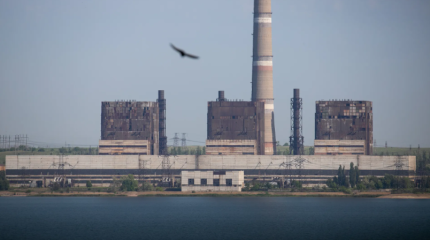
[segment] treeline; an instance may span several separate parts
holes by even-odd
[[[331,189],[340,191],[349,192],[353,189],[358,190],[366,190],[389,189],[409,189],[414,187],[412,182],[409,177],[405,177],[395,176],[390,174],[386,174],[383,178],[379,178],[375,176],[367,176],[360,180],[360,173],[359,168],[352,163],[350,163],[349,177],[345,173],[345,167],[339,166],[338,172],[337,176],[334,176],[333,179],[328,179],[325,184]],[[430,188],[430,177],[427,183]]]
[[[73,148],[69,147],[53,148],[43,148],[27,147],[24,145],[22,145],[16,148],[15,147],[7,148],[0,149],[0,152],[14,152],[16,151],[20,153],[24,152],[27,153],[35,153],[35,152],[51,154],[59,154],[80,155],[97,155],[98,153],[98,147],[90,148],[73,147]]]
[[[196,148],[180,147],[173,147],[169,148],[169,154],[172,155],[205,155],[205,147],[203,147],[197,146]]]

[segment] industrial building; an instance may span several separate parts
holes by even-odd
[[[244,186],[244,171],[181,171],[181,192],[219,192],[223,191],[234,192],[241,192],[241,190]]]
[[[101,139],[99,142],[99,154],[138,154],[155,155],[162,154],[167,148],[166,127],[166,101],[164,98],[164,90],[159,90],[159,97],[156,102],[122,101],[106,102],[102,102],[101,111]]]
[[[273,76],[273,65],[272,42],[272,23],[271,0],[254,0],[254,13],[253,36],[252,89],[252,93],[251,100],[254,102],[264,102],[265,121],[264,124],[264,133],[265,151],[264,155],[273,155],[276,151],[276,144],[274,116]]]
[[[211,155],[265,155],[265,142],[264,138],[265,124],[264,102],[238,101],[230,101],[225,98],[224,91],[219,91],[218,100],[208,102],[207,129],[206,154]]]
[[[331,147],[339,147],[340,142],[337,140],[350,140],[346,142],[341,142],[343,148],[361,148],[361,141],[364,140],[365,144],[364,155],[373,155],[373,116],[372,101],[367,101],[337,100],[335,101],[316,101],[315,126],[315,140],[325,140],[323,144],[317,141],[315,143],[315,152],[330,154],[333,152],[337,152],[337,150],[330,150]],[[351,151],[345,151],[344,154],[348,154]]]
[[[299,156],[291,155],[268,155],[264,156],[252,155],[241,156],[215,155],[181,155],[177,156],[145,155],[70,155],[66,156],[50,155],[7,155],[6,160],[6,175],[12,186],[19,186],[24,185],[31,181],[44,181],[47,186],[54,178],[71,179],[74,185],[85,186],[86,181],[90,180],[94,186],[109,186],[113,178],[133,173],[139,181],[151,181],[160,182],[164,176],[171,176],[175,179],[179,180],[182,171],[244,171],[245,181],[257,180],[262,181],[281,181],[286,182],[299,179],[305,186],[324,185],[327,179],[337,175],[339,165],[345,166],[345,173],[349,173],[349,166],[351,162],[360,169],[360,176],[373,176],[382,177],[386,174],[390,174],[414,178],[416,171],[416,156],[378,156],[356,155],[303,155]],[[167,167],[163,167],[165,163]]]

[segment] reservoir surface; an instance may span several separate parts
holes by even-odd
[[[116,197],[0,197],[0,239],[144,239],[358,239],[430,239],[430,200],[402,199],[352,198],[274,197],[140,197],[136,198]]]

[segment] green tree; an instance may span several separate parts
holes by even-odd
[[[7,190],[9,189],[9,182],[6,178],[5,171],[0,171],[0,191]]]
[[[309,147],[309,155],[314,155],[314,147]]]
[[[134,175],[130,174],[128,176],[124,176],[122,179],[121,191],[122,190],[129,191],[133,191],[137,190],[138,186],[138,182],[134,179]]]
[[[150,183],[146,182],[143,182],[141,188],[142,191],[154,191],[154,186]]]
[[[202,155],[205,155],[206,154],[206,150],[204,146],[202,152]]]
[[[355,182],[357,185],[360,181],[360,172],[358,166],[355,166],[355,175],[356,179]]]
[[[86,183],[86,187],[89,188],[93,187],[92,186],[92,184],[90,180],[89,179]]]
[[[202,150],[200,146],[197,146],[196,150],[196,154],[197,156],[202,155]]]
[[[289,143],[287,142],[282,145],[284,146],[289,146]]]
[[[356,174],[354,166],[354,165],[351,161],[350,166],[349,174],[350,178],[349,177],[351,187],[354,188],[356,185]]]

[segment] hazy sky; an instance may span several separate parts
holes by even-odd
[[[158,89],[164,89],[167,102],[167,134],[171,139],[175,132],[188,134],[188,139],[204,142],[206,138],[207,101],[216,100],[218,90],[225,90],[226,98],[250,100],[251,94],[253,0],[231,0],[87,1],[0,0],[0,135],[27,134],[32,141],[61,144],[67,143],[97,145],[100,135],[101,101],[112,101],[118,99],[132,99],[140,101],[155,101]],[[379,146],[388,141],[389,146],[430,146],[430,0],[383,0],[272,0],[273,25],[274,85],[276,137],[282,143],[286,142],[290,134],[290,100],[294,88],[300,88],[303,99],[305,145],[313,145],[315,101],[323,99],[348,99],[373,101],[374,121],[374,138]],[[182,59],[169,46],[169,42],[200,56],[200,60]]]

